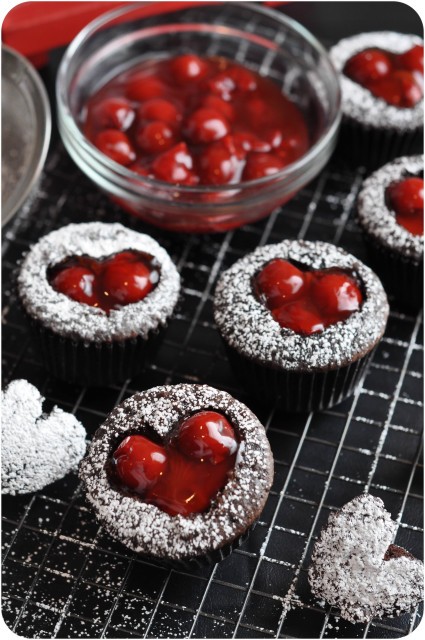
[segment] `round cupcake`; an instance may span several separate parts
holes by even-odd
[[[388,32],[370,32],[343,39],[330,50],[330,57],[341,77],[343,119],[338,150],[352,165],[360,164],[372,170],[401,155],[422,152],[423,102],[423,42],[418,36]]]
[[[179,296],[180,277],[167,252],[153,239],[117,224],[93,223],[71,224],[45,236],[26,255],[18,276],[18,289],[20,300],[40,343],[43,362],[51,374],[69,382],[90,385],[107,385],[136,375],[143,367],[147,352],[157,342],[156,337],[172,314]]]
[[[407,157],[403,157],[387,164],[371,175],[364,183],[358,198],[358,218],[369,253],[371,264],[381,278],[387,292],[392,295],[401,307],[411,310],[418,310],[423,304],[423,221],[424,211],[423,190],[424,186],[423,175],[424,164],[422,155]]]
[[[273,480],[273,459],[264,428],[249,409],[226,393],[204,385],[179,384],[154,388],[134,395],[116,407],[96,433],[86,457],[80,465],[80,474],[87,496],[100,522],[112,536],[135,552],[170,563],[217,562],[239,545],[259,516],[265,504]]]
[[[374,349],[384,333],[389,309],[386,296],[378,277],[356,258],[337,247],[328,243],[286,240],[278,244],[261,247],[238,261],[220,277],[216,289],[214,303],[214,316],[235,372],[249,391],[263,401],[274,404],[277,399],[285,411],[298,412],[322,409],[335,405],[353,393],[365,370]]]

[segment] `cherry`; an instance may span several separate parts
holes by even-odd
[[[275,308],[272,312],[273,317],[282,327],[290,329],[299,334],[309,335],[323,331],[325,326],[318,312],[313,309],[306,307],[303,303],[294,302]]]
[[[209,144],[201,154],[199,163],[200,167],[200,175],[203,183],[216,185],[230,183],[235,175],[238,164],[236,156],[230,151],[229,144],[219,141],[210,145]]]
[[[179,451],[192,458],[199,460],[206,460],[216,465],[235,453],[238,445],[233,427],[224,416],[219,413],[212,411],[201,411],[186,419],[181,423],[176,437],[175,444]]]
[[[129,128],[134,120],[135,114],[134,110],[129,102],[123,98],[106,98],[95,107],[93,111],[93,117],[96,121],[98,126],[100,125],[103,128],[115,128],[123,131]]]
[[[221,113],[213,109],[201,108],[192,113],[189,117],[186,124],[186,133],[188,138],[195,143],[208,143],[218,140],[228,134],[230,129],[227,121]]]
[[[271,153],[248,153],[246,164],[243,173],[243,180],[253,180],[274,174],[282,170],[287,164],[283,158]]]
[[[416,45],[398,57],[401,64],[402,68],[423,73],[424,71],[424,47],[421,45]]]
[[[176,125],[181,118],[181,114],[173,103],[168,100],[160,98],[154,98],[143,103],[138,110],[138,119],[152,121],[160,121],[168,124],[169,125]]]
[[[391,184],[387,187],[386,196],[389,207],[395,211],[397,222],[413,234],[418,235],[423,235],[424,199],[424,182],[423,178],[415,177],[410,177]]]
[[[97,134],[94,142],[98,149],[107,156],[116,162],[123,165],[127,165],[134,161],[136,157],[136,155],[128,137],[122,132],[115,129],[105,129]]]
[[[152,270],[145,264],[141,262],[132,262],[121,261],[117,262],[113,262],[106,266],[103,276],[104,290],[105,295],[109,295],[120,304],[128,304],[137,302],[143,299],[154,287],[158,280],[158,273]]]
[[[87,304],[93,306],[100,306],[94,290],[95,275],[91,270],[82,266],[72,266],[57,273],[51,281],[51,284],[55,290],[78,302]]]
[[[112,458],[113,471],[117,478],[125,487],[143,495],[147,489],[152,488],[158,481],[165,471],[167,462],[167,457],[165,449],[142,435],[132,435],[125,438],[113,453]]]
[[[277,258],[269,262],[256,276],[254,280],[257,291],[266,297],[267,305],[271,310],[281,306],[285,302],[292,301],[302,295],[305,283],[304,274],[296,267],[291,263],[285,260]]]
[[[250,132],[239,131],[233,134],[233,139],[242,146],[242,149],[246,152],[252,151],[257,152],[264,152],[266,153],[271,151],[271,145],[254,134]]]
[[[392,70],[392,64],[390,59],[386,53],[378,49],[367,49],[352,56],[347,62],[344,68],[344,74],[357,83],[364,85],[371,81],[375,81],[383,78],[389,75]]]
[[[223,115],[231,123],[235,118],[235,111],[233,106],[218,96],[212,94],[207,96],[202,100],[201,105],[204,108],[211,109],[216,111]]]
[[[193,160],[185,143],[181,142],[172,148],[156,157],[152,165],[152,170],[156,178],[175,184],[192,185],[197,184],[197,178],[193,172]]]
[[[179,84],[183,85],[188,82],[196,80],[196,81],[200,80],[206,76],[209,70],[209,66],[207,62],[201,58],[193,54],[185,54],[172,59],[170,63],[170,70],[174,80]]]
[[[376,96],[385,100],[388,104],[399,107],[406,107],[410,108],[416,105],[422,98],[423,94],[423,90],[415,78],[412,72],[399,70],[394,72],[391,76],[382,80],[372,83],[368,86],[369,90]]]
[[[136,139],[138,146],[144,151],[149,154],[157,154],[170,148],[175,144],[176,140],[173,131],[169,125],[161,121],[154,121],[149,123],[138,132]]]
[[[338,319],[343,319],[344,315],[349,316],[353,312],[359,310],[362,302],[362,296],[356,282],[346,274],[340,273],[328,273],[312,282],[312,297],[315,301],[318,308],[327,315],[331,315],[338,316]]]
[[[142,102],[154,98],[166,96],[167,90],[165,84],[159,79],[153,76],[146,76],[144,73],[130,78],[126,87],[126,91],[127,95],[130,99]]]
[[[238,66],[230,67],[211,78],[208,84],[208,87],[212,93],[220,96],[224,100],[229,102],[232,98],[232,94],[237,90],[244,92],[253,91],[257,88],[257,82],[255,77],[249,70]]]

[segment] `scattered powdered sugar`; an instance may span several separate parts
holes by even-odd
[[[33,247],[25,258],[18,279],[19,293],[26,311],[34,318],[53,331],[67,337],[93,341],[124,339],[139,335],[146,338],[150,332],[164,325],[172,313],[177,302],[180,289],[180,277],[167,252],[152,238],[129,229],[117,223],[111,224],[92,222],[93,223],[71,224],[46,235]],[[124,306],[117,310],[111,310],[109,315],[101,309],[77,302],[54,290],[50,285],[47,278],[47,269],[70,256],[88,255],[94,258],[105,258],[115,253],[131,249],[145,252],[156,258],[160,265],[160,279],[158,285],[141,301]]]
[[[172,560],[188,559],[205,555],[235,540],[257,519],[265,504],[273,478],[273,460],[264,428],[253,413],[244,405],[225,392],[203,385],[180,384],[154,388],[134,395],[116,407],[96,433],[87,455],[80,465],[80,476],[85,486],[87,497],[102,524],[109,533],[135,552]],[[147,504],[136,496],[127,496],[111,486],[107,470],[108,462],[118,440],[128,433],[141,432],[145,429],[152,429],[162,438],[181,420],[197,411],[211,408],[226,415],[236,429],[240,439],[239,455],[233,473],[222,491],[214,499],[211,507],[206,513],[171,516],[152,504]]]
[[[363,229],[381,244],[417,262],[423,260],[423,236],[413,234],[396,222],[395,213],[387,207],[385,195],[386,188],[393,182],[409,176],[416,176],[423,172],[424,160],[422,155],[401,157],[383,166],[366,179],[358,197],[358,220]]]
[[[352,622],[369,622],[373,617],[392,616],[409,611],[423,599],[423,563],[409,555],[384,560],[385,553],[393,541],[397,526],[385,509],[381,499],[368,494],[364,494],[355,498],[344,506],[339,512],[332,513],[313,550],[312,561],[308,574],[309,580],[313,593],[319,598],[324,598],[329,604],[340,607],[341,617]]]
[[[343,70],[346,62],[355,54],[369,48],[378,48],[398,54],[406,51],[418,44],[423,44],[422,39],[417,36],[385,31],[381,32],[368,32],[343,39],[330,50],[330,57],[336,69],[340,74],[343,114],[365,125],[379,128],[400,130],[401,132],[414,130],[420,128],[423,124],[424,102],[420,100],[413,108],[404,108],[396,107],[375,96],[367,89],[344,75]]]
[[[214,317],[219,330],[226,342],[244,356],[271,367],[282,368],[289,370],[316,370],[339,367],[357,359],[372,350],[384,333],[389,310],[386,294],[378,278],[368,267],[340,248],[327,243],[285,240],[280,243],[261,247],[238,261],[222,275],[217,285],[214,302]],[[355,272],[362,282],[364,290],[364,300],[361,308],[347,319],[325,328],[322,332],[306,336],[298,334],[289,329],[281,328],[268,309],[255,296],[252,286],[252,277],[274,258],[293,260],[313,269],[336,267]]]
[[[63,477],[69,472],[76,469],[86,450],[86,431],[74,415],[54,407],[50,414],[43,414],[42,406],[44,399],[35,387],[25,380],[21,379],[11,382],[2,393],[2,493],[14,495],[36,491]]]

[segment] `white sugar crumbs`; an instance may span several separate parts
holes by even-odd
[[[352,622],[367,622],[376,617],[393,616],[412,610],[423,598],[423,563],[409,555],[384,560],[385,553],[393,542],[397,526],[385,509],[382,500],[369,494],[364,494],[355,498],[344,506],[340,511],[330,515],[327,526],[323,529],[314,547],[308,574],[309,580],[313,593],[319,598],[324,598],[329,604],[339,607],[341,617]]]
[[[2,493],[15,495],[36,491],[63,477],[69,472],[76,469],[86,450],[86,430],[74,416],[55,406],[49,415],[43,413],[43,398],[37,389],[26,380],[13,380],[2,393],[2,429],[1,433],[2,455]]]

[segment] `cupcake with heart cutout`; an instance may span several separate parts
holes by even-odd
[[[122,381],[139,373],[158,341],[158,337],[172,315],[179,296],[180,286],[179,275],[169,255],[153,238],[129,229],[119,224],[93,222],[68,225],[45,236],[35,244],[23,260],[18,277],[18,292],[23,307],[33,329],[41,350],[43,363],[51,374],[68,382],[100,386]]]
[[[423,589],[424,571],[423,563],[407,551],[393,543],[398,525],[392,520],[381,499],[368,494],[363,494],[353,499],[338,511],[331,514],[314,547],[308,574],[309,583],[314,594],[331,605],[339,608],[341,617],[353,623],[369,623],[373,618],[393,617],[413,610],[423,599]]]
[[[386,295],[379,279],[368,267],[342,249],[328,243],[285,240],[277,244],[263,246],[238,261],[221,275],[216,288],[214,300],[214,318],[225,345],[231,365],[244,386],[260,401],[272,404],[278,402],[283,411],[298,412],[323,409],[338,403],[353,393],[363,376],[374,350],[385,330],[389,309]]]

